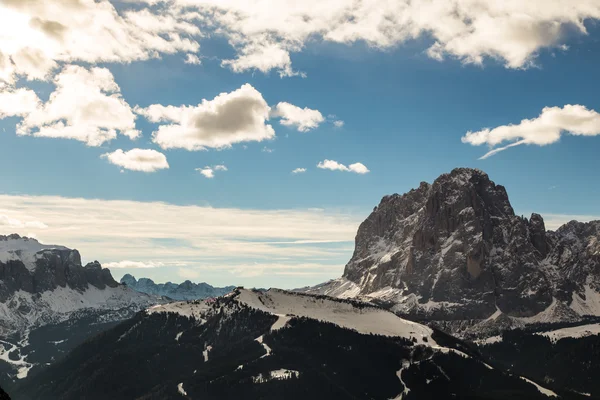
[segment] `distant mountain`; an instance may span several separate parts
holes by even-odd
[[[92,335],[134,315],[137,311],[160,302],[160,298],[139,293],[116,282],[107,269],[103,269],[97,261],[82,266],[79,252],[63,246],[44,245],[33,239],[14,234],[0,237],[0,383],[27,376],[30,369],[37,365],[44,365],[51,362]]]
[[[120,282],[137,291],[143,293],[155,295],[164,296],[174,300],[196,300],[221,296],[233,290],[236,286],[218,287],[214,287],[204,282],[197,284],[187,280],[181,284],[177,284],[169,282],[162,284],[156,284],[151,279],[145,278],[141,278],[138,280],[133,276],[129,274],[125,274],[120,281]]]
[[[447,335],[422,325],[408,321],[378,307],[360,302],[286,292],[281,290],[255,291],[240,288],[221,298],[156,306],[81,345],[62,360],[32,376],[13,391],[13,395],[22,400],[73,399],[262,399],[452,399],[544,399],[559,395],[563,398],[586,398],[576,394],[540,385],[520,376],[505,372],[487,364],[469,347]]]
[[[302,291],[341,297],[357,297],[385,305],[400,314],[420,320],[435,321],[443,328],[466,337],[497,332],[534,323],[579,320],[585,315],[600,315],[600,221],[585,223],[571,221],[554,232],[547,231],[541,215],[533,214],[529,219],[515,215],[504,186],[494,184],[483,171],[461,168],[442,175],[431,184],[425,183],[403,195],[385,196],[371,214],[359,227],[353,256],[346,266],[342,278]]]

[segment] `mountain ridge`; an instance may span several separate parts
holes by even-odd
[[[453,338],[423,325],[405,320],[386,310],[369,303],[277,290],[259,291],[237,288],[226,296],[202,301],[172,303],[153,307],[82,345],[61,361],[36,375],[15,390],[20,399],[58,398],[69,399],[190,398],[217,399],[227,398],[278,399],[283,397],[293,399],[369,398],[378,399],[468,398],[479,399],[544,399],[564,391],[541,386],[522,377],[501,371],[489,365]],[[581,398],[565,391],[566,398]],[[165,370],[156,365],[169,365]]]
[[[154,295],[164,296],[174,300],[196,300],[211,297],[216,297],[221,296],[236,288],[234,286],[218,287],[214,287],[204,282],[198,283],[194,283],[189,280],[184,281],[180,284],[169,282],[157,284],[152,280],[148,278],[143,278],[137,279],[130,274],[125,274],[120,281],[121,284],[125,284],[129,287],[139,292]]]
[[[88,337],[117,322],[134,315],[137,311],[162,301],[159,297],[136,292],[115,281],[109,270],[104,268],[96,261],[82,265],[80,253],[64,246],[44,245],[34,239],[14,234],[0,237],[0,363],[1,381],[25,378],[32,368],[50,363]]]

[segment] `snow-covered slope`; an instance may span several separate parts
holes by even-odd
[[[432,330],[424,325],[403,319],[388,311],[365,303],[345,301],[322,296],[313,296],[276,289],[272,289],[265,291],[250,290],[241,288],[234,291],[229,297],[235,303],[268,313],[279,317],[273,329],[278,329],[286,325],[279,320],[289,321],[293,317],[303,317],[334,324],[344,328],[351,329],[363,334],[372,334],[396,337],[415,338],[420,342],[426,341],[433,343],[431,339]],[[179,302],[156,306],[149,309],[148,313],[167,312],[173,312],[186,316],[191,316],[199,320],[204,320],[215,311],[210,303],[202,302],[183,303]]]
[[[374,334],[407,338],[416,337],[419,341],[423,338],[430,338],[432,330],[426,326],[403,319],[388,311],[382,309],[354,303],[337,301],[331,298],[302,295],[275,289],[271,289],[265,292],[259,291],[241,290],[237,300],[253,308],[276,315],[297,316],[333,323],[342,327],[355,330],[360,333],[367,334]]]
[[[565,338],[577,338],[591,336],[596,335],[600,335],[600,324],[589,324],[585,325],[581,325],[577,326],[558,329],[550,331],[536,333],[549,338],[554,341],[556,341]]]
[[[41,398],[60,398],[64,400],[98,398],[98,389],[106,399],[146,398],[174,399],[179,398],[217,399],[228,398],[261,399],[324,399],[352,398],[387,399],[506,398],[503,394],[510,393],[510,399],[542,400],[555,391],[488,365],[472,349],[451,337],[367,303],[277,290],[260,291],[238,288],[225,296],[201,301],[181,302],[155,306],[82,345],[63,361],[32,377],[18,394],[25,400]]]
[[[23,237],[16,235],[11,235],[7,236],[0,236],[0,263],[6,263],[10,261],[20,260],[29,271],[36,269],[36,261],[43,256],[43,253],[47,250],[71,250],[63,246],[45,245],[40,243],[36,240],[31,238]]]

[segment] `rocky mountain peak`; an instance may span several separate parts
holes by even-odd
[[[493,182],[485,172],[476,169],[458,168],[439,177],[431,184],[423,182],[418,187],[402,195],[396,194],[383,197],[380,203],[360,226],[356,237],[354,254],[344,269],[343,279],[345,291],[334,292],[382,299],[394,304],[398,312],[436,319],[486,319],[499,312],[507,318],[531,318],[541,313],[559,313],[563,319],[586,313],[600,314],[600,222],[583,223],[571,222],[554,232],[547,232],[542,216],[534,213],[529,219],[515,215],[505,188]]]
[[[119,285],[112,277],[109,270],[103,269],[97,261],[90,263],[83,267],[80,253],[76,250],[61,246],[43,244],[32,238],[22,237],[16,234],[5,236],[0,236],[0,300],[9,298],[13,293],[20,290],[31,293],[40,293],[60,287],[68,287],[82,291],[91,285],[103,290],[106,286],[115,287]]]

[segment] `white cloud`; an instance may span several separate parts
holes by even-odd
[[[4,214],[0,214],[0,226],[4,227],[15,228],[19,228],[17,229],[23,228],[44,229],[49,227],[41,221],[34,220],[30,220],[24,221],[19,219],[13,218],[9,216]]]
[[[322,41],[349,45],[358,42],[363,42],[374,48],[386,50],[411,40],[421,39],[430,44],[424,53],[437,60],[453,57],[468,63],[482,64],[486,57],[497,59],[509,68],[524,68],[533,65],[538,54],[545,49],[567,49],[566,42],[574,33],[587,34],[585,22],[600,19],[600,5],[597,0],[578,0],[565,5],[564,0],[501,1],[491,0],[398,0],[381,2],[377,0],[307,0],[300,2],[293,0],[270,1],[266,0],[129,0],[125,1],[91,0],[3,0],[0,4],[0,80],[8,84],[14,83],[18,74],[34,79],[48,79],[61,64],[83,62],[93,64],[108,62],[124,63],[159,57],[163,54],[184,53],[188,62],[196,62],[200,38],[217,36],[225,37],[237,52],[234,58],[222,61],[222,65],[238,72],[256,70],[266,73],[275,69],[281,76],[304,75],[292,68],[291,54],[301,52],[308,43]]]
[[[273,69],[278,70],[280,77],[287,77],[300,75],[304,77],[306,75],[292,69],[289,51],[278,42],[276,42],[269,38],[267,34],[260,34],[256,37],[248,39],[242,39],[239,44],[235,44],[236,39],[231,40],[231,43],[238,48],[238,57],[234,59],[222,61],[222,65],[229,67],[235,72],[239,73],[251,70],[258,70],[266,74]]]
[[[349,172],[353,172],[359,174],[365,174],[371,172],[364,164],[360,163],[354,163],[347,166],[336,161],[327,159],[318,163],[317,167],[321,169],[325,169],[334,171],[336,170]]]
[[[308,170],[305,168],[297,168],[292,171],[292,174],[297,174],[306,172]]]
[[[111,153],[106,153],[101,156],[107,158],[109,162],[113,164],[129,170],[147,172],[154,172],[161,169],[168,169],[169,167],[166,156],[158,151],[150,149],[142,149],[137,148],[124,152],[123,150],[119,149]]]
[[[342,128],[344,125],[344,121],[340,120],[335,120],[333,123],[336,128]]]
[[[209,179],[215,178],[214,177],[215,170],[216,171],[228,171],[228,168],[224,165],[216,165],[214,166],[207,166],[203,168],[196,168],[196,171],[200,172],[203,176]]]
[[[317,110],[314,110],[306,107],[302,108],[286,102],[279,102],[271,113],[271,116],[281,118],[280,123],[285,126],[296,127],[297,130],[301,132],[306,132],[319,126],[325,119],[321,113]]]
[[[565,133],[577,136],[600,136],[600,114],[581,105],[566,105],[562,107],[545,107],[537,118],[522,120],[519,124],[501,126],[491,129],[485,129],[474,132],[470,131],[462,138],[462,142],[477,146],[486,144],[493,148],[480,159],[484,159],[512,147],[524,144],[542,146],[554,143],[560,140],[561,135]],[[506,142],[510,143],[500,147],[495,147]]]
[[[19,88],[21,89],[0,91],[0,119],[13,116],[24,116],[35,110],[39,106],[40,101],[37,95],[31,90],[23,88]]]
[[[192,37],[201,35],[199,28],[193,23],[196,16],[178,8],[120,7],[118,12],[111,2],[104,0],[3,0],[0,4],[0,79],[7,84],[15,83],[17,73],[31,79],[47,79],[60,63],[84,62],[93,64],[103,62],[118,62],[122,63],[160,57],[160,53],[171,54],[179,52],[196,53],[200,46]]]
[[[66,67],[56,76],[54,81],[56,88],[47,102],[33,109],[31,107],[35,101],[31,92],[25,95],[28,99],[22,109],[23,120],[17,127],[17,134],[45,137],[74,139],[84,142],[90,146],[98,146],[115,138],[119,133],[133,139],[139,136],[140,132],[135,129],[135,116],[130,107],[123,99],[120,93],[120,89],[109,70],[104,68],[93,68],[89,69],[79,66],[70,65]]]
[[[275,150],[271,148],[265,146],[264,148],[263,146],[262,152],[269,153],[273,153]]]
[[[194,8],[205,18],[210,17],[210,25],[217,34],[225,36],[237,52],[236,58],[222,62],[236,72],[255,70],[265,72],[276,70],[282,76],[294,75],[290,54],[301,51],[310,42],[317,41],[350,44],[360,41],[379,49],[388,49],[411,40],[423,38],[434,42],[425,52],[433,59],[442,60],[448,56],[457,58],[466,63],[481,64],[486,57],[496,59],[509,68],[524,68],[532,65],[540,51],[546,49],[565,49],[565,42],[573,33],[586,34],[585,21],[600,18],[600,3],[596,0],[582,0],[569,2],[567,7],[564,0],[501,1],[493,0],[398,0],[390,1],[370,0],[307,0],[300,2],[293,0],[270,1],[266,0],[165,0],[164,5],[172,7],[176,4]]]
[[[199,65],[201,64],[201,60],[200,59],[197,55],[190,53],[188,53],[185,58],[184,63],[189,64],[195,65]]]
[[[213,275],[229,271],[240,265],[259,263],[268,271],[275,266],[281,267],[278,273],[307,271],[303,266],[310,263],[328,268],[334,264],[337,269],[329,269],[331,278],[341,274],[343,265],[352,254],[352,245],[357,227],[364,216],[332,210],[269,210],[226,208],[190,205],[175,205],[166,203],[72,198],[53,196],[22,196],[0,195],[0,210],[17,221],[42,221],[49,226],[42,231],[35,228],[20,228],[0,225],[0,233],[43,233],[43,239],[80,250],[85,262],[98,259],[101,263],[119,262],[111,267],[121,269],[154,266],[153,271],[181,267],[211,271]],[[323,276],[316,274],[311,283],[319,283]],[[138,263],[128,265],[123,260]],[[263,284],[268,285],[269,281],[265,279]]]
[[[244,84],[241,88],[229,93],[222,93],[212,100],[204,100],[196,106],[166,106],[155,104],[145,108],[136,108],[136,112],[144,116],[153,123],[170,122],[171,124],[161,125],[153,135],[153,141],[163,149],[182,148],[189,150],[202,150],[208,148],[226,148],[237,143],[253,141],[259,142],[274,138],[275,132],[270,124],[265,123],[269,118],[270,108],[259,92],[249,84]]]
[[[207,166],[208,167],[200,168],[196,168],[196,171],[200,172],[203,176],[209,179],[215,178],[214,177],[214,171],[211,167]]]
[[[120,269],[124,268],[133,269],[142,269],[155,268],[159,267],[164,266],[164,263],[145,262],[135,261],[124,260],[117,262],[112,262],[104,263],[103,266],[104,267],[112,269]]]

